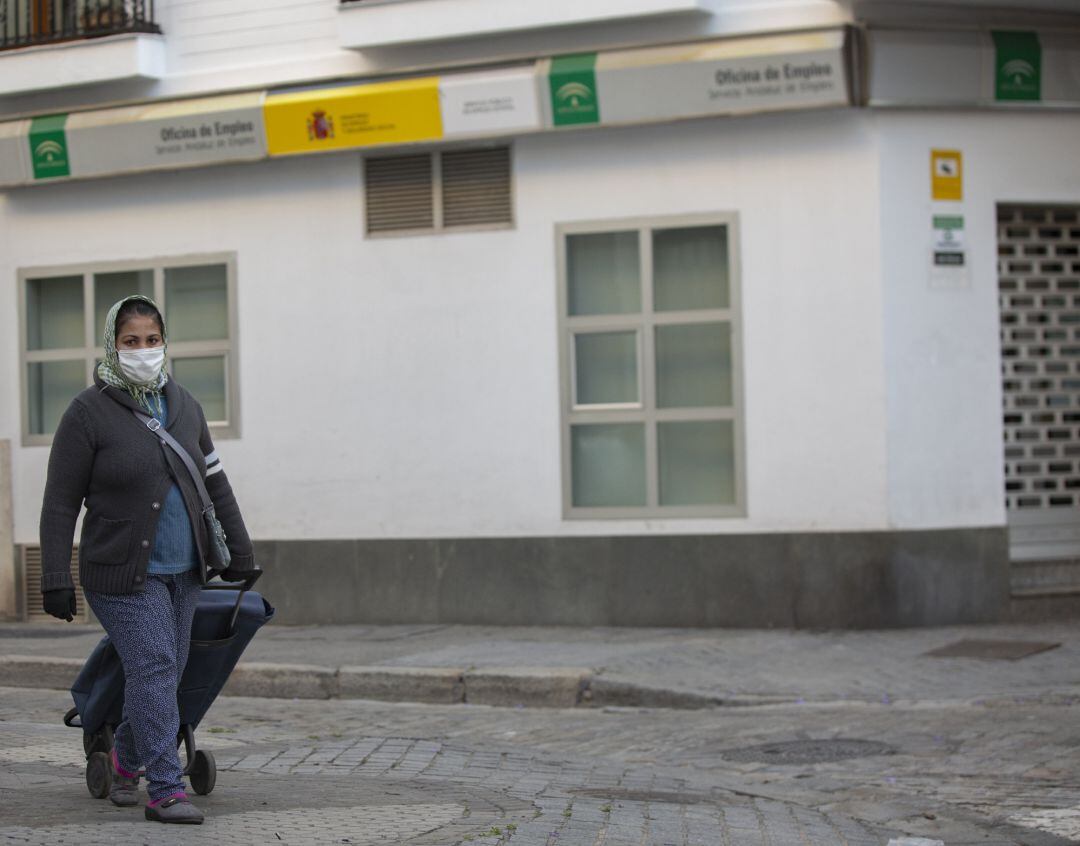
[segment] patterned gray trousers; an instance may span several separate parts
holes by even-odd
[[[129,594],[107,594],[84,590],[87,601],[117,650],[125,673],[123,721],[115,732],[114,742],[120,768],[134,773],[145,766],[150,800],[156,800],[184,790],[177,746],[179,719],[177,689],[187,661],[192,621],[201,590],[196,570],[174,575],[147,574],[145,592]]]

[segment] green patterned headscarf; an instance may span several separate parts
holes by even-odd
[[[121,307],[126,303],[134,300],[145,302],[157,310],[160,316],[162,311],[153,300],[143,295],[131,295],[119,301],[112,306],[106,318],[104,330],[104,359],[98,364],[97,373],[106,384],[128,392],[140,405],[155,413],[149,402],[149,395],[159,393],[168,380],[167,361],[167,336],[162,315],[162,338],[166,353],[157,381],[148,385],[137,385],[130,382],[121,369],[116,348],[116,320]]]

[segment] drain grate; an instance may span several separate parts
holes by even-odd
[[[855,739],[826,739],[822,740],[801,740],[769,743],[725,751],[720,754],[726,760],[744,763],[769,763],[792,765],[826,763],[876,755],[895,754],[895,748],[885,743]]]

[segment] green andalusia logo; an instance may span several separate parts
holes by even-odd
[[[561,86],[555,93],[556,102],[560,110],[580,112],[584,109],[593,109],[595,105],[595,94],[593,90],[583,83],[577,82],[570,82]]]
[[[1035,32],[994,31],[993,35],[996,56],[995,67],[995,99],[1001,101],[1039,101],[1041,97],[1041,45]]]
[[[1034,67],[1027,61],[1020,59],[1015,59],[1005,63],[1002,67],[1001,72],[1004,78],[1013,84],[1018,86],[1030,83],[1037,75]]]
[[[67,115],[57,115],[32,119],[29,138],[34,179],[45,179],[70,176],[70,168],[65,127]]]
[[[596,123],[600,120],[595,70],[596,54],[585,54],[552,58],[549,80],[551,93],[553,123],[557,126],[577,124]]]

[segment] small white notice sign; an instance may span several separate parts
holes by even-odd
[[[932,234],[930,277],[930,288],[946,289],[967,288],[970,283],[970,277],[965,246],[964,223],[963,215],[958,214],[945,214],[932,216]]]

